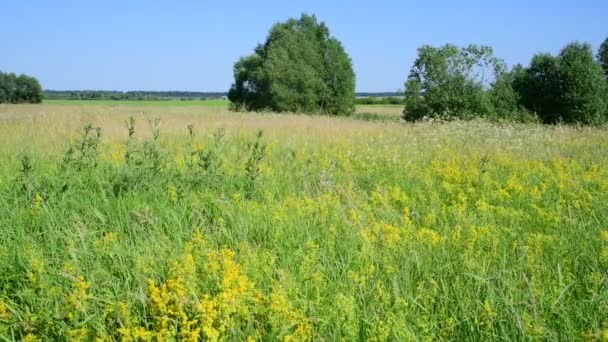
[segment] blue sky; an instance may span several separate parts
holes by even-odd
[[[511,65],[518,62],[527,63],[533,54],[539,52],[557,53],[567,42],[578,40],[591,43],[595,50],[608,34],[608,0],[552,1],[547,0],[475,1],[406,1],[402,0],[350,1],[293,0],[289,1],[112,1],[16,1],[4,0],[0,12],[0,70],[35,75],[46,89],[166,90],[227,91],[232,81],[232,66],[239,57],[251,53],[254,47],[265,39],[268,30],[273,23],[298,16],[303,12],[314,14],[328,25],[333,35],[342,41],[353,62],[357,75],[357,91],[392,91],[401,88],[416,56],[416,48],[423,44],[439,45],[445,43],[462,44],[475,43],[493,46],[497,55]]]

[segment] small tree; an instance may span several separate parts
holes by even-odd
[[[302,15],[300,19],[290,19],[283,23],[275,24],[271,29],[265,43],[257,47],[252,55],[241,58],[234,66],[235,81],[227,95],[234,110],[271,110],[279,112],[292,112],[323,113],[335,115],[348,115],[354,111],[354,97],[355,77],[350,58],[345,52],[340,42],[332,36],[324,23],[319,23],[314,16]]]

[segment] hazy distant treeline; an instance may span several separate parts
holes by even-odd
[[[227,92],[204,92],[182,91],[128,91],[124,92],[120,91],[90,90],[44,90],[44,98],[48,99],[63,100],[113,100],[152,101],[156,100],[160,101],[167,100],[185,99],[189,100],[208,99],[219,99],[227,96]],[[370,92],[355,93],[356,98],[356,104],[403,104],[403,93],[397,92],[380,92],[376,93]]]
[[[120,91],[88,90],[45,90],[44,93],[45,98],[50,99],[77,100],[131,100],[135,101],[148,100],[169,100],[182,99],[186,100],[205,99],[215,99],[224,97],[227,93],[217,92],[204,92],[182,91],[128,91],[124,92]]]
[[[357,97],[355,100],[355,104],[360,105],[403,105],[405,100],[404,99],[403,94],[396,93],[395,95],[385,96],[387,95],[376,95],[372,94],[364,96],[357,95]]]

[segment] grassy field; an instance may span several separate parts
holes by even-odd
[[[494,125],[485,123],[413,124],[295,115],[232,113],[224,106],[187,106],[188,102],[173,102],[174,106],[123,103],[106,106],[54,102],[41,105],[0,105],[0,340],[114,340],[137,341],[192,340],[448,340],[608,340],[608,135],[606,129],[553,126]],[[399,116],[398,107],[383,114]]]
[[[210,107],[227,108],[229,104],[228,100],[215,99],[213,100],[206,100],[202,101],[198,100],[190,101],[125,101],[103,100],[45,100],[44,104],[48,105],[63,106],[83,106],[87,107],[91,106],[114,107],[163,107],[167,108],[182,107]],[[357,105],[354,117],[357,118],[372,121],[399,121],[400,116],[403,109],[403,105]]]

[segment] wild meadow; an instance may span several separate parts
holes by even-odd
[[[140,341],[268,341],[355,340],[378,341],[545,340],[608,340],[608,136],[606,128],[504,124],[478,122],[424,123],[375,122],[318,116],[236,113],[217,107],[42,105],[0,105],[0,340]]]

